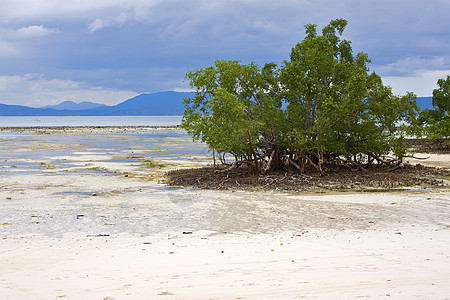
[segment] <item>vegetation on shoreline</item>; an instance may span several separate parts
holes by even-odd
[[[216,61],[214,66],[189,72],[186,77],[196,92],[195,97],[184,99],[185,110],[181,126],[195,139],[204,142],[215,152],[222,163],[226,163],[226,157],[231,154],[235,159],[224,172],[244,165],[254,173],[295,170],[301,173],[313,168],[322,175],[342,169],[398,168],[407,152],[407,146],[404,137],[409,134],[420,134],[421,125],[427,122],[432,129],[433,118],[423,118],[420,124],[417,118],[418,110],[415,95],[411,93],[401,96],[393,95],[390,87],[384,86],[379,76],[369,70],[368,65],[371,61],[365,53],[353,54],[351,41],[340,39],[347,24],[346,20],[338,19],[332,21],[322,29],[322,34],[318,35],[316,25],[306,25],[306,38],[292,49],[290,59],[279,68],[273,62],[261,67],[253,63],[243,65],[236,61]]]
[[[450,149],[450,75],[448,75],[446,79],[440,79],[436,82],[439,88],[433,90],[433,105],[434,109],[426,109],[420,112],[418,120],[420,126],[424,127],[424,132],[427,137],[440,143],[442,148]]]

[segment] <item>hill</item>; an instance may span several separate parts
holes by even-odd
[[[24,106],[0,104],[0,116],[121,116],[148,115],[152,116],[175,115],[182,115],[184,110],[182,99],[186,97],[193,97],[195,93],[191,92],[162,92],[139,95],[114,106],[109,106],[103,105],[88,109],[72,109],[74,102],[70,103],[64,102],[55,106],[49,106],[41,108],[35,108]],[[89,102],[89,105],[96,104]]]
[[[158,92],[160,93],[141,94],[114,106],[97,108],[90,110],[98,115],[183,115],[184,107],[181,100],[186,97],[193,97],[195,93],[191,92]]]
[[[184,110],[182,99],[186,97],[192,97],[196,94],[193,92],[177,92],[170,91],[166,92],[150,93],[141,94],[114,106],[108,106],[96,103],[88,102],[84,102],[77,104],[71,101],[67,101],[54,106],[48,106],[40,108],[34,108],[25,106],[0,104],[0,116],[122,116],[136,116],[140,115],[159,116],[182,115]],[[432,109],[432,97],[418,97],[417,100],[418,105],[422,110],[428,108]]]
[[[47,109],[39,108],[33,108],[25,106],[13,105],[0,104],[0,116],[58,116],[65,115],[63,110],[61,111],[53,109],[45,108]]]
[[[52,108],[50,109],[65,110],[83,110],[106,106],[106,105],[98,103],[88,102],[86,102],[76,103],[72,101],[65,101],[57,105],[48,106],[42,107],[43,109]]]
[[[432,97],[418,97],[416,101],[421,110],[426,109],[434,109],[432,103]]]

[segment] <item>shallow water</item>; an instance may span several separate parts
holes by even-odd
[[[146,166],[144,162],[151,160],[164,165],[171,164],[175,165],[180,161],[192,160],[193,156],[199,164],[209,162],[211,156],[206,145],[199,143],[194,143],[184,130],[147,130],[142,132],[118,133],[108,133],[58,134],[46,134],[38,135],[31,132],[16,133],[0,132],[0,174],[4,177],[33,172],[64,172],[71,171],[91,173],[95,171],[102,171],[107,172],[109,167],[118,172],[142,171]]]
[[[112,235],[129,234],[143,235],[200,230],[218,233],[271,233],[277,231],[288,231],[297,234],[322,234],[328,230],[384,230],[388,224],[398,224],[395,230],[425,224],[436,229],[448,228],[450,221],[448,213],[449,204],[449,192],[437,193],[429,191],[393,193],[379,193],[322,195],[235,191],[212,191],[187,188],[171,187],[164,183],[164,172],[171,169],[199,166],[212,163],[211,155],[205,145],[193,142],[183,129],[156,129],[150,130],[105,133],[100,131],[94,132],[39,134],[32,132],[13,133],[0,131],[0,213],[1,237],[37,234],[58,237],[69,233],[87,236],[102,234]]]

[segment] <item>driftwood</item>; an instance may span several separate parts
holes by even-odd
[[[430,158],[430,156],[424,158],[418,157],[413,156],[415,155],[408,155],[403,157],[411,158],[419,160],[425,160]]]

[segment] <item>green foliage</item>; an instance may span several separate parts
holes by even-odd
[[[430,139],[443,141],[448,147],[450,143],[450,75],[448,75],[446,79],[438,79],[437,83],[439,88],[433,90],[433,110],[426,109],[420,113],[419,120],[424,127],[425,134]]]
[[[259,145],[277,143],[281,136],[277,131],[281,125],[279,119],[283,117],[282,104],[280,100],[275,97],[278,87],[277,73],[274,64],[268,64],[262,68],[255,64],[243,65],[235,61],[218,61],[211,67],[190,72],[186,76],[190,81],[192,87],[197,89],[196,97],[184,99],[185,109],[182,125],[193,138],[206,143],[212,148],[219,152],[232,154],[237,158],[243,158],[249,161],[253,161],[257,166],[259,158]]]
[[[395,97],[389,88],[383,86],[380,77],[374,73],[370,73],[367,65],[370,61],[366,53],[359,53],[353,57],[350,41],[339,39],[347,24],[346,20],[339,19],[332,22],[323,29],[321,36],[317,34],[314,26],[307,25],[307,36],[305,40],[294,47],[291,53],[291,60],[285,63],[280,77],[286,91],[286,99],[289,104],[288,109],[289,120],[296,133],[302,135],[303,143],[300,149],[303,153],[322,151],[344,156],[370,152],[385,154],[393,150],[391,145],[386,141],[398,132],[396,126],[399,120],[412,118],[416,109],[413,93],[402,97]]]
[[[219,152],[232,154],[239,160],[245,160],[258,171],[292,166],[299,168],[309,165],[323,172],[322,165],[336,166],[345,163],[357,164],[377,162],[387,164],[382,157],[389,154],[397,156],[392,161],[399,162],[405,151],[403,137],[409,128],[398,123],[411,123],[414,119],[418,108],[415,102],[415,95],[394,96],[390,88],[383,85],[380,77],[369,70],[367,65],[371,62],[366,53],[353,54],[351,41],[340,39],[348,23],[345,19],[332,20],[318,35],[316,25],[306,24],[306,38],[292,49],[290,57],[279,69],[272,63],[261,67],[255,64],[243,65],[235,61],[216,61],[214,66],[190,72],[186,76],[197,92],[195,98],[184,98],[185,110],[182,125],[193,138],[204,142]]]

